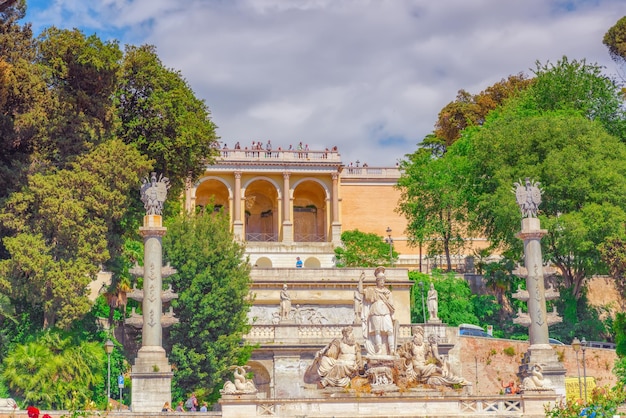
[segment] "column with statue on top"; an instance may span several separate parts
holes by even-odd
[[[153,172],[149,178],[145,178],[141,187],[141,199],[146,210],[143,226],[138,229],[144,240],[144,267],[136,266],[131,273],[143,276],[143,290],[134,289],[129,296],[142,303],[142,318],[132,316],[127,320],[127,324],[142,328],[142,344],[131,370],[132,386],[132,412],[160,412],[164,402],[171,402],[171,391],[172,369],[162,345],[162,328],[178,321],[173,315],[173,311],[163,314],[163,305],[178,296],[169,289],[163,292],[162,278],[176,272],[171,267],[162,265],[162,238],[168,229],[162,226],[162,212],[169,185],[168,179]]]
[[[559,360],[556,352],[549,343],[548,325],[552,320],[546,311],[546,296],[544,280],[544,270],[540,240],[548,231],[540,229],[540,221],[537,216],[542,194],[540,184],[527,178],[523,181],[514,183],[514,192],[522,214],[521,230],[516,236],[524,241],[524,251],[526,290],[527,299],[529,338],[530,345],[520,368],[520,377],[522,381],[522,390],[527,393],[547,391],[555,391],[557,395],[565,395],[565,368]]]

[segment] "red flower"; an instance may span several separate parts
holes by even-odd
[[[27,409],[28,417],[31,418],[38,418],[39,416],[39,412],[40,412],[37,407],[32,406],[28,406]]]

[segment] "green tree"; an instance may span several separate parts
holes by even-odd
[[[626,64],[626,15],[617,21],[616,24],[609,29],[604,36],[603,43],[608,49],[611,57],[618,65],[623,66]]]
[[[464,247],[470,224],[466,204],[468,200],[464,185],[469,179],[465,174],[465,159],[452,155],[441,157],[433,157],[430,152],[422,149],[410,154],[401,164],[402,173],[397,186],[401,193],[398,210],[407,218],[409,243],[413,245],[427,245],[428,255],[444,254],[448,272],[452,267],[451,254]]]
[[[47,122],[41,130],[34,151],[41,165],[49,164],[54,167],[65,168],[77,157],[91,151],[98,145],[111,138],[115,117],[113,97],[118,83],[122,53],[116,41],[103,42],[96,35],[86,36],[78,30],[62,30],[52,27],[43,32],[38,38],[37,63],[45,69],[46,84],[52,96],[45,108]]]
[[[619,236],[614,236],[610,237],[607,237],[599,247],[600,254],[603,262],[608,266],[608,270],[612,278],[614,279],[616,287],[623,298],[626,298],[626,238]],[[626,356],[626,349],[624,353]]]
[[[515,278],[512,273],[515,267],[513,260],[504,258],[498,261],[485,264],[484,269],[484,273],[485,285],[494,296],[496,301],[499,306],[499,323],[505,322],[513,313],[513,308],[508,295],[511,289],[511,285],[515,282]]]
[[[423,308],[422,297],[426,298],[431,281],[437,291],[439,304],[438,316],[443,322],[453,326],[457,326],[462,323],[467,323],[478,324],[480,319],[474,314],[473,296],[467,282],[462,278],[455,277],[452,273],[443,274],[438,271],[434,271],[431,276],[411,270],[409,277],[414,283],[411,292],[411,321],[414,323],[422,323],[425,317]]]
[[[460,90],[455,101],[449,103],[440,111],[435,127],[434,133],[430,135],[422,142],[421,147],[431,149],[439,157],[445,153],[445,149],[459,139],[463,130],[468,127],[482,125],[488,113],[504,103],[508,98],[513,97],[526,88],[533,82],[521,73],[499,81],[478,94],[473,95],[464,90]]]
[[[174,376],[175,398],[181,398],[191,391],[196,391],[200,394],[213,394],[208,398],[214,401],[219,397],[218,390],[228,372],[228,367],[234,364],[244,364],[251,349],[242,344],[242,337],[249,329],[247,315],[251,302],[249,291],[250,279],[250,267],[244,256],[244,248],[233,239],[227,216],[221,212],[213,213],[212,208],[206,208],[206,212],[195,215],[182,215],[168,223],[168,231],[163,240],[165,256],[178,273],[170,278],[174,289],[180,296],[173,303],[174,311],[180,322],[172,327],[169,343],[171,350],[170,360],[176,365],[177,371]]]
[[[172,196],[177,196],[188,177],[194,180],[203,173],[206,166],[217,154],[218,145],[215,130],[216,126],[210,119],[210,112],[205,103],[194,96],[193,92],[179,72],[164,67],[157,55],[154,46],[145,45],[140,47],[127,46],[123,62],[121,81],[117,91],[118,112],[121,122],[117,134],[128,144],[132,144],[144,154],[155,161],[155,170],[169,178],[172,185]]]
[[[535,76],[532,87],[521,93],[520,107],[529,112],[538,112],[565,110],[572,110],[590,120],[598,120],[608,132],[626,142],[626,112],[620,87],[614,80],[603,74],[601,67],[596,64],[590,64],[583,60],[570,60],[564,57],[555,64],[548,63],[544,64],[536,63]]]
[[[42,68],[35,63],[36,46],[30,25],[19,25],[18,20],[23,18],[25,13],[25,1],[6,2],[0,14],[0,199],[19,188],[19,184],[24,181],[25,173],[29,168],[30,156],[35,146],[38,131],[45,123],[44,105],[50,95],[46,87]]]
[[[115,240],[115,226],[123,217],[131,199],[129,191],[138,189],[141,175],[149,170],[150,164],[134,149],[118,141],[109,141],[99,146],[73,163],[70,169],[52,171],[47,174],[35,174],[29,177],[29,184],[21,192],[11,194],[0,217],[0,222],[13,233],[2,240],[11,257],[0,261],[0,276],[11,282],[11,296],[21,308],[40,307],[43,314],[43,328],[58,326],[68,328],[72,321],[86,314],[90,308],[86,287],[105,262],[110,259],[110,250],[119,239]]]
[[[390,258],[390,244],[385,242],[382,237],[375,234],[362,232],[358,230],[344,231],[341,236],[342,246],[334,248],[337,267],[366,267],[389,266],[397,259],[398,255],[391,246],[391,261]]]
[[[572,288],[577,298],[581,294],[583,279],[593,274],[606,272],[606,268],[601,262],[598,247],[607,236],[618,235],[625,218],[626,201],[621,191],[626,185],[626,147],[615,137],[607,133],[602,126],[570,111],[546,112],[528,115],[513,109],[490,118],[484,126],[471,132],[458,142],[468,141],[464,149],[475,171],[470,175],[477,180],[473,185],[476,198],[469,201],[477,203],[472,209],[477,215],[477,225],[481,226],[494,245],[513,251],[514,259],[522,255],[522,242],[515,235],[519,228],[521,215],[511,190],[513,183],[527,176],[542,183],[543,193],[539,216],[549,234],[543,239],[545,258],[558,266],[563,276],[563,285]]]
[[[18,345],[7,355],[2,364],[2,378],[13,394],[26,404],[33,404],[44,409],[82,409],[92,401],[94,387],[103,387],[104,376],[102,372],[106,367],[106,355],[100,342],[82,342],[54,333],[44,333],[34,341]]]

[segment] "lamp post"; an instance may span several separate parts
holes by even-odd
[[[110,397],[110,383],[111,361],[111,354],[114,348],[114,344],[110,339],[106,341],[105,346],[105,350],[107,354],[108,360],[108,364],[107,385],[107,404],[108,404]]]
[[[582,355],[583,367],[584,379],[585,399],[585,404],[587,401],[587,382],[586,369],[585,352],[588,344],[584,336],[581,341]]]
[[[572,342],[571,345],[576,355],[577,368],[578,376],[579,394],[579,397],[582,401],[582,386],[581,382],[580,365],[578,357],[578,353],[581,347],[581,342],[577,339],[579,338],[575,337]]]
[[[420,288],[422,302],[423,314],[423,322],[425,325],[426,321],[425,309],[424,294],[423,290],[424,288],[424,284],[421,280],[418,284]]]
[[[394,267],[393,266],[393,240],[391,236],[392,231],[390,227],[387,227],[386,232],[388,236],[385,240],[389,245],[389,256],[390,266]]]

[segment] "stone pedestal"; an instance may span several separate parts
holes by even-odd
[[[245,241],[245,239],[243,229],[243,222],[241,221],[234,221],[233,224],[233,234],[236,240],[243,242]]]
[[[284,343],[294,344],[300,341],[299,337],[298,328],[293,320],[281,320],[279,324],[275,326],[275,340]]]
[[[520,375],[522,379],[532,374],[532,367],[537,364],[542,365],[542,372],[543,378],[549,382],[549,386],[545,389],[552,389],[556,395],[565,397],[566,393],[565,388],[565,380],[566,370],[564,364],[559,362],[557,354],[553,348],[549,345],[544,345],[540,346],[536,345],[530,347],[524,357],[523,363],[520,367]]]
[[[293,227],[293,223],[290,221],[284,221],[282,225],[283,229],[282,234],[282,240],[283,244],[290,244],[294,242]]]
[[[301,360],[301,355],[297,352],[287,352],[283,353],[276,353],[274,356],[274,372],[273,370],[275,392],[273,397],[296,399],[305,397],[303,379],[304,374],[306,370],[306,366]]]
[[[331,226],[331,234],[332,242],[334,246],[338,246],[341,245],[341,240],[342,224],[337,222],[333,222]]]
[[[131,396],[133,412],[160,412],[165,402],[171,402],[171,388],[172,372],[165,352],[162,347],[150,346],[144,346],[139,351],[131,372],[132,386]]]

